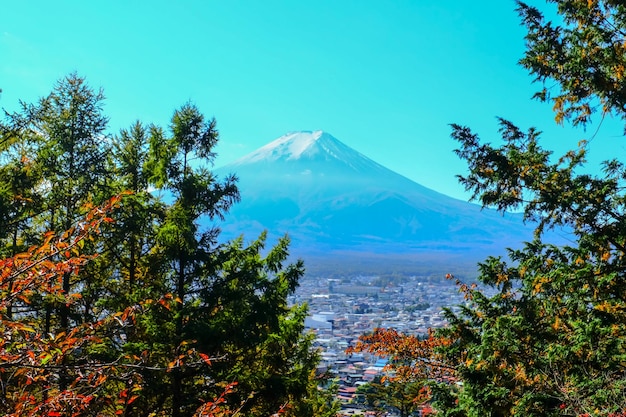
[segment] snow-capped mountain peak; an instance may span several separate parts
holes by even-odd
[[[255,162],[264,160],[270,162],[278,160],[294,160],[298,159],[305,153],[311,154],[316,152],[316,144],[322,137],[326,136],[335,139],[319,129],[318,131],[309,131],[291,132],[286,134],[258,149],[236,161],[235,164],[241,164]]]
[[[321,130],[316,131],[305,131],[291,132],[286,134],[232,163],[231,166],[240,166],[258,162],[295,161],[315,161],[337,161],[356,170],[370,169],[380,170],[385,168],[346,145],[328,133]]]
[[[221,225],[222,231],[233,237],[241,234],[269,230],[279,234],[287,231],[302,250],[318,247],[322,252],[338,250],[402,253],[417,250],[438,251],[448,256],[456,256],[464,251],[503,248],[514,239],[525,239],[533,234],[531,229],[526,230],[519,216],[504,217],[498,212],[481,211],[481,207],[444,196],[382,166],[323,131],[306,131],[288,133],[234,162],[215,170],[217,176],[237,174],[242,201],[231,209],[228,222]]]

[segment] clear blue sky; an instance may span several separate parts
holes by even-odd
[[[112,134],[138,120],[166,125],[174,109],[190,99],[208,116],[216,117],[221,136],[217,166],[227,163],[290,131],[323,129],[374,160],[426,186],[458,198],[468,198],[454,176],[464,172],[464,165],[452,152],[456,144],[450,139],[449,123],[467,124],[487,140],[497,139],[496,115],[508,118],[523,127],[535,126],[544,131],[547,144],[563,151],[595,132],[595,125],[586,131],[555,126],[550,106],[529,99],[539,86],[516,63],[524,51],[524,29],[520,27],[513,0],[423,0],[207,1],[8,1],[0,12],[0,107],[14,111],[20,99],[29,103],[50,92],[55,81],[73,71],[86,78],[92,86],[104,89]],[[625,154],[619,122],[605,122],[593,140],[590,167],[605,158]],[[529,2],[545,7],[541,0]]]

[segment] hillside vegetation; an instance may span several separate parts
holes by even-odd
[[[240,239],[218,245],[219,227],[199,227],[201,218],[215,225],[239,198],[234,176],[219,179],[209,171],[218,137],[215,120],[207,120],[193,104],[185,104],[174,112],[168,129],[139,122],[113,136],[107,132],[107,119],[102,110],[104,96],[74,73],[60,80],[49,95],[33,104],[24,104],[21,111],[8,115],[0,127],[0,264],[0,414],[7,416],[165,416],[270,415],[277,412],[293,416],[333,414],[327,394],[318,392],[314,371],[318,360],[303,330],[306,306],[287,306],[287,297],[294,292],[303,273],[302,261],[289,262],[286,237],[267,249],[264,234],[247,246]],[[156,196],[166,192],[168,203]]]
[[[550,138],[543,139],[535,128],[521,129],[510,121],[500,119],[500,146],[484,142],[466,126],[452,125],[452,137],[459,142],[458,155],[468,163],[469,174],[459,179],[485,207],[522,210],[526,219],[538,222],[534,240],[518,250],[509,251],[508,258],[492,257],[479,264],[479,281],[490,288],[489,296],[478,287],[458,282],[469,303],[459,316],[448,312],[449,327],[420,342],[384,329],[363,338],[357,348],[392,356],[407,381],[407,364],[413,380],[427,387],[437,416],[626,416],[626,196],[625,191],[626,169],[619,156],[603,164],[600,175],[580,174],[589,147],[588,143],[572,141],[572,150],[562,155],[554,155],[545,144]],[[541,86],[536,98],[553,104],[556,123],[568,123],[584,128],[594,117],[626,119],[626,7],[622,1],[572,0],[551,0],[558,10],[557,23],[546,20],[540,10],[520,2],[517,9],[527,32],[527,50],[520,62]],[[554,246],[543,241],[544,232],[555,227],[571,228],[575,237],[570,245]],[[441,378],[443,371],[449,378]]]
[[[215,120],[208,120],[189,102],[175,111],[167,128],[138,122],[116,134],[108,133],[102,92],[91,88],[84,79],[72,73],[58,82],[49,95],[4,118],[0,128],[0,414],[8,416],[333,416],[338,410],[329,393],[319,389],[311,337],[303,332],[306,306],[287,304],[304,272],[302,261],[289,262],[287,237],[266,248],[266,234],[248,244],[242,239],[219,243],[219,222],[239,198],[235,176],[219,178],[210,170],[218,137]],[[619,157],[604,163],[596,175],[581,173],[590,144],[574,141],[566,154],[555,155],[535,128],[523,129],[501,118],[498,145],[483,142],[469,127],[452,124],[452,135],[469,170],[460,180],[483,206],[502,211],[517,210],[537,225],[533,240],[501,257],[491,257],[479,264],[478,285],[457,281],[467,300],[459,315],[447,310],[448,326],[423,338],[380,328],[362,337],[350,352],[368,351],[389,357],[394,372],[365,389],[377,401],[399,399],[395,407],[404,416],[421,409],[437,415],[454,417],[557,416],[626,416],[626,167]],[[536,99],[552,103],[557,123],[585,127],[608,116],[626,121],[626,7],[621,0],[546,0],[557,9],[557,22],[549,22],[540,10],[518,1],[518,13],[527,31],[527,50],[520,62],[540,84]],[[566,246],[547,243],[545,233],[553,228],[572,230],[572,242]]]

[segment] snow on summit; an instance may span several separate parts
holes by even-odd
[[[355,150],[349,147],[328,133],[321,130],[309,131],[290,132],[241,158],[230,165],[235,167],[257,162],[295,161],[313,160],[339,162],[355,169],[373,169],[378,170],[384,168]]]
[[[292,132],[288,133],[245,156],[236,162],[237,164],[254,162],[262,160],[271,161],[282,159],[286,160],[299,159],[308,149],[310,153],[315,153],[315,145],[318,140],[324,136],[328,136],[332,139],[335,138],[320,130],[311,132],[311,131]]]

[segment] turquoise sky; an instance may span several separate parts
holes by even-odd
[[[497,140],[496,116],[506,117],[523,127],[535,126],[545,132],[546,145],[561,151],[594,134],[589,169],[593,170],[601,159],[625,154],[621,125],[611,119],[586,131],[555,126],[551,106],[530,100],[536,88],[527,72],[516,64],[524,49],[524,30],[519,24],[513,0],[456,0],[369,1],[365,0],[219,1],[9,1],[0,10],[0,107],[14,111],[20,99],[29,103],[51,91],[54,81],[75,70],[93,86],[104,89],[112,134],[136,121],[166,125],[174,109],[190,99],[208,116],[216,117],[221,136],[217,166],[227,163],[290,131],[323,129],[374,160],[426,186],[464,200],[468,197],[454,177],[464,171],[464,165],[452,152],[456,144],[449,138],[449,122],[469,125],[485,139]],[[529,2],[546,8],[540,0]]]

